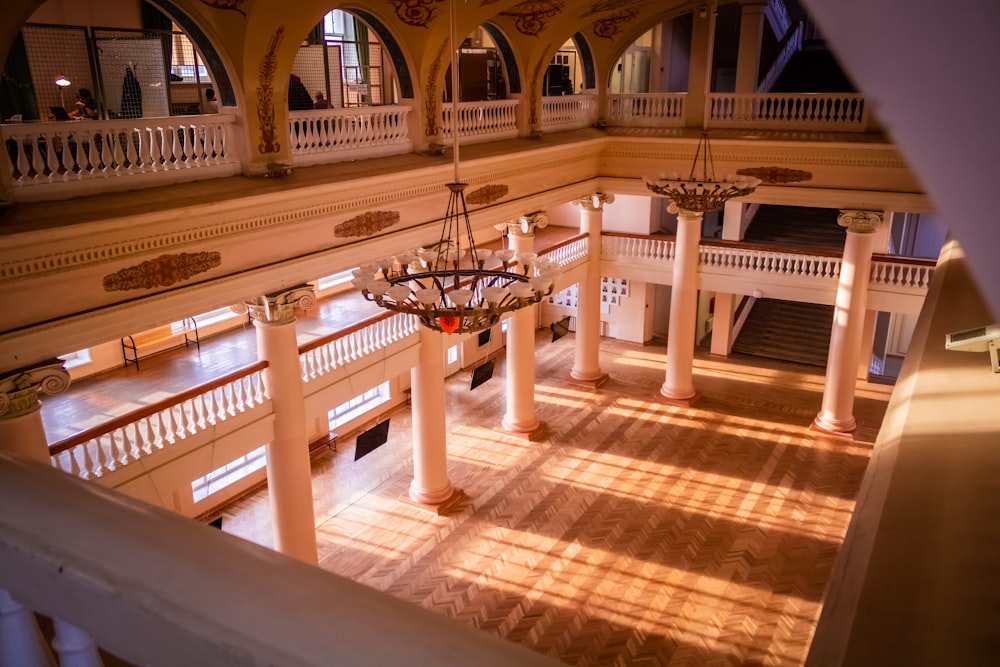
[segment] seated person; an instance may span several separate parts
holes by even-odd
[[[97,102],[93,99],[89,90],[85,88],[81,88],[78,93],[74,109],[68,112],[68,115],[73,118],[94,119],[98,119]]]
[[[204,113],[219,113],[219,107],[215,92],[213,88],[210,87],[205,89],[205,102]]]
[[[315,98],[314,109],[326,109],[330,108],[329,101],[324,97],[324,93],[320,91],[315,94]]]

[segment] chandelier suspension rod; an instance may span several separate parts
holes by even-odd
[[[460,182],[459,173],[459,144],[458,127],[459,123],[458,108],[459,93],[458,88],[459,79],[458,70],[458,62],[456,46],[456,0],[450,0],[449,7],[450,11],[449,32],[449,40],[451,67],[452,97],[451,101],[452,109],[453,160],[454,178],[455,183]]]

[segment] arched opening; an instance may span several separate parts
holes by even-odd
[[[296,111],[314,109],[378,106],[398,103],[408,90],[413,95],[408,73],[400,54],[394,56],[393,48],[398,51],[398,46],[379,22],[377,29],[368,22],[374,18],[369,15],[336,9],[328,12],[307,37],[297,53],[293,65],[289,91],[289,110]],[[405,80],[398,73],[400,66],[405,75]]]
[[[615,94],[686,92],[688,88],[692,26],[692,15],[688,13],[657,24],[644,33],[625,49],[612,68],[608,80],[609,91]],[[650,67],[651,63],[658,63],[658,67]]]
[[[486,101],[507,99],[510,94],[516,92],[510,88],[509,78],[506,74],[512,66],[517,70],[512,61],[513,55],[505,37],[493,26],[484,25],[477,28],[464,39],[458,49],[459,83],[459,101],[464,102]],[[449,64],[445,74],[444,102],[451,102],[451,67]]]
[[[132,10],[91,2],[88,10],[73,16],[86,16],[90,24],[68,24],[60,7],[50,2],[39,7],[20,31],[6,58],[0,93],[0,116],[5,122],[73,118],[149,118],[217,112],[217,105],[208,104],[211,96],[228,106],[236,105],[234,90],[216,51],[193,22],[169,2],[160,1],[157,6],[137,2]],[[215,95],[205,96],[210,88]]]

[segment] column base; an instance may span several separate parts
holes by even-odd
[[[700,397],[697,393],[693,394],[688,398],[674,398],[666,396],[661,392],[658,398],[659,399],[659,403],[676,407],[687,408],[694,406],[700,399]]]
[[[499,433],[530,442],[536,442],[544,439],[548,434],[548,428],[545,422],[539,421],[533,429],[510,428],[503,424],[494,428],[493,431]]]
[[[848,420],[843,420],[827,417],[820,413],[814,420],[810,426],[809,430],[821,432],[834,435],[850,435],[857,429],[857,424],[853,414]]]
[[[689,404],[694,400],[698,393],[693,388],[681,390],[669,387],[665,384],[660,387],[660,396],[669,401],[677,401]]]
[[[574,376],[571,370],[570,376],[567,381],[568,382],[575,385],[582,386],[592,389],[597,389],[606,383],[610,378],[608,374],[603,373],[593,378],[582,378]]]
[[[466,501],[471,500],[461,489],[454,488],[452,494],[446,499],[440,502],[434,503],[421,502],[413,499],[407,493],[399,497],[400,502],[407,505],[428,513],[434,514],[438,516],[444,516],[456,512]]]

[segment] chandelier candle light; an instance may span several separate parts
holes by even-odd
[[[492,250],[476,248],[464,195],[467,184],[459,181],[458,70],[455,48],[455,12],[453,0],[451,4],[451,66],[452,78],[454,182],[448,184],[449,200],[440,237],[436,244],[377,260],[356,269],[352,283],[369,300],[386,309],[416,316],[424,327],[450,334],[478,332],[493,327],[504,314],[537,303],[552,292],[554,279],[562,272],[558,262],[529,253],[516,253],[511,249]]]
[[[733,198],[745,196],[753,192],[760,183],[760,179],[744,176],[732,177],[720,180],[715,179],[714,164],[707,132],[703,132],[698,144],[688,180],[682,180],[676,175],[669,177],[665,175],[646,176],[644,180],[648,189],[671,200],[670,212],[676,213],[678,209],[702,213],[722,209],[726,202]],[[694,177],[700,156],[702,161],[702,173],[700,179]]]

